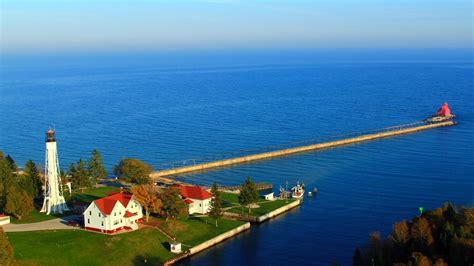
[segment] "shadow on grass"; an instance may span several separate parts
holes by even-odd
[[[171,244],[168,242],[161,242],[162,246],[167,250],[169,251],[171,247]]]
[[[148,254],[144,254],[146,255],[138,255],[132,260],[132,264],[136,266],[137,265],[160,265],[163,263],[158,257]]]

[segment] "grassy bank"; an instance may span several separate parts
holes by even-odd
[[[290,199],[286,200],[277,199],[273,201],[268,201],[261,198],[257,201],[258,208],[252,208],[250,215],[253,216],[259,216],[267,214],[275,210],[288,204],[289,203],[294,201],[294,199]],[[242,214],[242,208],[238,202],[238,194],[235,194],[222,192],[221,194],[224,202],[224,207],[227,208],[226,212],[234,213],[238,214]],[[243,214],[246,215],[248,214],[248,208],[243,208]]]
[[[164,229],[173,236],[180,242],[187,246],[194,246],[210,239],[214,237],[244,224],[244,222],[240,221],[222,219],[218,219],[218,225],[216,228],[214,219],[207,217],[189,217],[191,218],[180,220],[175,220],[155,219],[154,223],[158,223],[160,227]]]
[[[256,208],[252,208],[251,211],[250,215],[253,216],[259,216],[267,214],[275,210],[288,204],[289,203],[294,201],[293,199],[289,199],[288,202],[285,200],[276,199],[278,200],[270,201],[261,201],[256,204],[260,207]],[[240,207],[234,207],[232,208],[227,210],[227,212],[235,213],[238,214],[242,214],[242,208]],[[243,214],[246,215],[248,214],[248,208],[244,208],[243,210]]]

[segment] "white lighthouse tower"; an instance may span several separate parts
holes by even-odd
[[[46,142],[45,165],[45,181],[44,202],[42,207],[41,212],[46,212],[46,214],[55,213],[62,213],[69,210],[66,204],[65,200],[63,196],[63,191],[61,179],[59,169],[59,164],[57,151],[57,147],[55,137],[55,132],[51,129],[49,129],[46,134]]]

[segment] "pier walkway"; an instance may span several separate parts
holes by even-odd
[[[154,178],[177,175],[220,167],[252,162],[253,161],[268,159],[300,153],[314,151],[322,149],[346,145],[400,135],[412,133],[424,130],[455,125],[456,121],[450,121],[428,124],[422,121],[412,123],[379,129],[341,135],[326,137],[326,141],[316,142],[311,143],[305,142],[300,142],[275,146],[270,147],[266,147],[264,152],[255,152],[252,154],[235,157],[235,153],[222,154],[214,157],[222,156],[225,159],[210,160],[206,158],[184,160],[179,162],[170,163],[161,165],[160,170],[151,173],[150,177]],[[280,148],[289,145],[294,146],[289,148]],[[241,151],[241,152],[252,153],[252,151]]]

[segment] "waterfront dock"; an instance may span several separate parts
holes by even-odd
[[[227,166],[252,162],[254,161],[274,158],[278,157],[291,155],[299,153],[315,151],[323,149],[341,146],[400,135],[408,134],[430,129],[456,125],[455,121],[450,120],[445,122],[433,123],[418,122],[375,130],[366,134],[358,134],[354,136],[323,142],[300,146],[277,150],[242,156],[201,163],[197,163],[194,159],[182,161],[182,166],[175,167],[174,162],[171,169],[164,169],[151,173],[150,177],[154,178],[177,175]],[[185,165],[186,162],[192,162],[192,165]]]

